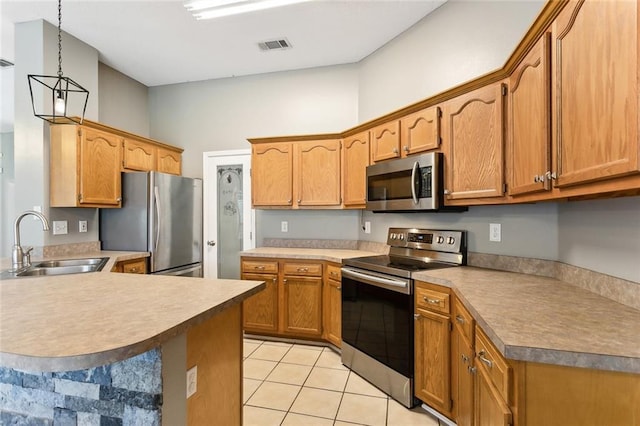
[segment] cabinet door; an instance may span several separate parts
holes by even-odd
[[[148,171],[154,170],[156,165],[156,147],[150,144],[125,138],[123,149],[123,168],[127,170]]]
[[[508,126],[508,138],[510,145],[510,171],[509,194],[513,195],[533,193],[551,189],[550,178],[546,173],[551,171],[551,163],[550,92],[551,88],[550,75],[550,34],[546,33],[536,44],[518,66],[510,78]]]
[[[326,140],[324,141],[300,142],[295,145],[297,170],[297,186],[298,190],[297,201],[297,206],[329,206],[341,204],[341,184],[340,180],[341,154],[340,140]]]
[[[367,131],[344,139],[343,144],[342,180],[343,184],[343,203],[345,207],[364,208],[366,204],[366,168],[369,164],[370,153],[369,132]]]
[[[372,162],[376,162],[388,159],[401,157],[399,149],[400,143],[400,124],[399,119],[391,122],[375,127],[371,130],[371,146]]]
[[[325,337],[329,342],[338,347],[341,347],[341,282],[329,278],[325,283],[325,293],[323,303],[323,310],[325,333]]]
[[[611,1],[589,0],[572,2],[565,7],[554,23],[553,37],[554,41],[555,115],[557,128],[555,133],[557,185],[559,187],[612,178],[638,172],[639,168],[638,156],[640,148],[638,138],[638,3],[634,1]]]
[[[79,188],[79,205],[106,205],[119,206],[121,201],[121,151],[122,141],[120,137],[104,132],[84,127],[80,129]]]
[[[294,335],[320,337],[322,333],[322,279],[311,277],[297,277],[285,275],[283,281],[284,309],[284,332]]]
[[[449,317],[421,309],[417,309],[415,329],[415,393],[418,398],[440,412],[448,413],[451,408],[450,375],[450,322]]]
[[[181,153],[179,152],[159,147],[157,150],[157,163],[154,169],[163,173],[167,173],[177,175],[181,175]]]
[[[409,115],[400,119],[400,138],[402,153],[403,157],[409,155],[439,148],[441,139],[440,136],[440,123],[441,111],[439,107],[432,107]]]
[[[261,144],[252,146],[252,203],[254,207],[263,206],[292,206],[293,202],[293,192],[292,188],[293,178],[293,155],[291,143],[274,143],[272,144]]]
[[[507,426],[512,424],[512,415],[508,406],[492,384],[481,366],[477,368],[476,390],[475,421],[476,426]]]
[[[458,426],[473,426],[474,414],[474,387],[475,369],[473,368],[474,356],[474,352],[472,346],[456,327],[454,334],[456,352],[453,357],[454,364],[453,368],[456,372],[456,392],[454,398],[454,403],[457,408],[457,413],[456,422]]]
[[[243,302],[243,326],[245,331],[266,332],[278,332],[278,294],[277,275],[255,274],[246,274],[242,273],[242,280],[250,280],[265,281],[267,287],[260,292],[250,297]]]
[[[504,171],[503,114],[503,84],[494,84],[457,97],[445,104],[443,142],[446,146],[445,165],[445,191],[448,200],[498,197],[503,195]]]

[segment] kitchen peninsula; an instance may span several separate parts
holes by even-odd
[[[49,425],[54,424],[202,424],[203,419],[218,419],[220,424],[241,424],[241,372],[242,352],[241,301],[265,288],[263,283],[254,281],[197,279],[180,277],[109,273],[116,262],[131,259],[131,255],[113,255],[102,272],[44,277],[3,280],[0,289],[0,423]],[[186,371],[197,365],[197,389],[187,400]]]

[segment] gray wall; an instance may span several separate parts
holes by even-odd
[[[357,69],[353,66],[339,66],[244,77],[205,81],[150,88],[150,120],[152,137],[183,148],[183,174],[190,177],[202,177],[203,152],[212,151],[250,148],[246,138],[271,136],[339,132],[357,124]]]
[[[0,200],[3,200],[0,204],[0,257],[8,257],[11,251],[11,247],[13,243],[12,220],[15,216],[15,206],[13,202],[9,202],[14,199],[14,188],[15,182],[14,175],[13,155],[14,146],[14,133],[0,133],[0,151],[3,155],[0,159],[0,168],[2,168],[2,173],[0,173]]]
[[[149,96],[147,86],[100,62],[98,66],[99,86],[99,121],[104,124],[142,136],[149,137],[150,132],[149,117]]]

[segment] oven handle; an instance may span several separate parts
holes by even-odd
[[[394,291],[401,292],[407,294],[409,294],[410,289],[407,281],[396,280],[375,275],[371,275],[366,273],[345,267],[342,267],[342,276],[344,277],[356,279],[369,284]]]

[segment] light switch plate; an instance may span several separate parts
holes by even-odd
[[[53,221],[53,234],[55,235],[59,235],[68,234],[68,222],[66,221]]]
[[[197,365],[187,371],[186,378],[186,397],[188,398],[195,394],[197,390]]]

